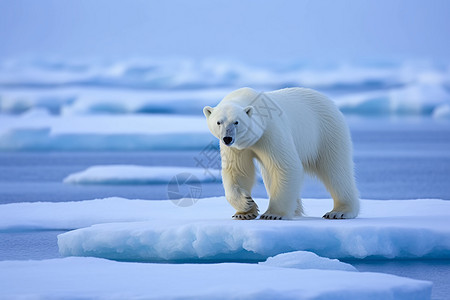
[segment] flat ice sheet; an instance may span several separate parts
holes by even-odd
[[[332,207],[332,200],[304,199],[307,216],[301,219],[284,221],[265,221],[261,220],[243,221],[232,220],[233,210],[223,197],[201,199],[188,207],[181,207],[170,201],[151,201],[111,198],[77,202],[55,203],[21,203],[0,205],[0,231],[56,229],[78,229],[59,235],[59,249],[63,256],[92,256],[133,261],[260,261],[277,254],[300,250],[310,251],[329,258],[450,258],[450,201],[426,199],[420,200],[392,200],[388,201],[362,200],[362,211],[359,218],[352,220],[325,220],[320,217]],[[255,199],[263,212],[267,205],[267,199]]]
[[[304,204],[310,216],[301,219],[284,221],[266,221],[262,220],[242,221],[231,220],[232,210],[223,198],[201,200],[197,205],[178,211],[173,207],[155,210],[150,220],[141,222],[112,223],[95,225],[59,235],[58,243],[62,256],[91,256],[130,261],[245,261],[263,260],[277,254],[299,250],[307,250],[329,258],[356,258],[361,259],[369,257],[388,258],[450,258],[450,217],[450,202],[434,200],[398,201],[362,201],[362,213],[359,219],[351,220],[325,220],[320,218],[324,212],[331,208],[331,201],[309,200]],[[267,205],[266,201],[260,199],[259,204]]]
[[[289,268],[282,268],[253,264],[238,264],[234,263],[216,264],[143,264],[117,262],[93,258],[71,258],[36,261],[10,261],[0,262],[0,298],[11,299],[171,299],[331,299],[409,299],[430,299],[432,283],[377,273],[364,273],[329,270],[304,270]]]

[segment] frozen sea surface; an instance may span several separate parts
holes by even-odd
[[[117,250],[122,259],[135,261],[137,256],[160,251],[162,257],[195,253],[206,258],[215,251],[231,251],[231,255],[226,258],[215,255],[216,261],[232,260],[233,255],[240,261],[246,257],[239,249],[239,244],[255,254],[246,258],[261,260],[268,259],[263,265],[279,268],[304,268],[304,273],[294,274],[280,270],[276,271],[270,290],[299,296],[292,296],[301,299],[316,299],[321,296],[328,297],[328,290],[323,288],[323,282],[329,279],[335,282],[337,277],[346,282],[359,281],[362,285],[353,285],[358,291],[352,294],[353,289],[345,284],[346,295],[341,299],[380,299],[429,299],[429,286],[424,283],[378,274],[348,275],[348,272],[328,270],[355,270],[350,266],[307,252],[293,252],[269,258],[278,252],[283,253],[295,250],[297,245],[328,257],[348,258],[351,252],[361,259],[361,254],[368,255],[367,249],[390,258],[448,257],[450,246],[447,238],[449,202],[440,200],[386,201],[364,200],[362,216],[355,220],[326,220],[319,218],[323,211],[331,207],[331,200],[310,199],[304,200],[309,217],[290,221],[241,221],[229,220],[232,210],[223,198],[204,199],[187,208],[180,207],[169,201],[154,201],[115,199],[59,203],[21,203],[0,205],[1,232],[21,234],[38,230],[55,230],[86,227],[59,235],[60,251],[65,254],[81,249],[88,250],[83,255],[103,256],[118,259],[110,255]],[[179,287],[185,296],[200,297],[196,289],[190,292],[189,287],[196,286],[184,274],[200,271],[208,273],[212,279],[219,273],[232,283],[236,269],[243,276],[249,276],[254,280],[258,279],[252,272],[265,273],[264,268],[252,270],[257,266],[238,264],[214,264],[203,267],[183,264],[173,268],[168,265],[117,264],[105,261],[76,259],[64,260],[51,260],[21,262],[17,261],[3,262],[0,274],[8,284],[0,293],[9,297],[32,293],[34,297],[52,295],[65,299],[74,288],[90,297],[110,297],[115,290],[104,288],[113,286],[116,279],[127,274],[127,268],[135,269],[135,275],[153,279],[149,274],[166,274],[175,280],[189,283],[186,288]],[[437,295],[445,295],[446,283],[438,280],[448,275],[448,264],[426,263],[420,260],[383,269],[391,273],[437,281]],[[309,284],[300,286],[292,278],[312,278],[316,275],[323,279],[319,288]],[[374,260],[367,262],[349,260],[360,270],[379,271]],[[119,287],[127,287],[141,295],[149,292],[142,287],[132,288],[141,281],[123,281]],[[255,284],[255,290],[246,290],[245,298],[262,297],[266,291]],[[45,283],[41,283],[42,273],[51,274],[56,278],[46,276]],[[220,295],[224,294],[218,285],[211,285]],[[111,276],[103,276],[99,270],[109,270]],[[420,266],[419,274],[410,273]],[[264,205],[264,199],[256,199],[259,204]],[[285,281],[284,276],[291,276],[291,281]],[[85,278],[92,284],[86,284],[81,277]],[[61,289],[53,288],[56,281]],[[283,280],[283,284],[279,285],[276,279]],[[126,297],[139,297],[128,293]],[[141,274],[141,268],[149,268]],[[321,273],[310,269],[322,269]]]
[[[231,219],[233,210],[223,197],[199,200],[189,207],[181,207],[170,201],[150,201],[113,198],[76,202],[54,203],[21,203],[0,205],[0,228],[1,232],[77,229],[57,236],[61,255],[91,256],[128,261],[197,261],[259,261],[278,254],[300,250],[309,250],[326,257],[344,259],[385,258],[392,259],[429,258],[450,259],[450,244],[447,238],[450,233],[450,202],[441,200],[363,200],[361,216],[354,220],[329,221],[321,219],[322,215],[332,207],[332,200],[306,199],[304,204],[307,216],[296,220],[274,222],[257,220],[239,222]],[[263,211],[267,205],[267,200],[255,199]]]
[[[250,261],[261,260],[274,255],[299,250],[307,250],[331,258],[386,258],[390,259],[421,258],[450,258],[450,241],[446,238],[450,233],[450,202],[438,200],[392,201],[362,201],[361,216],[355,220],[344,220],[340,222],[327,222],[321,219],[322,214],[332,209],[330,201],[318,200],[305,200],[305,207],[307,218],[289,221],[275,222],[266,222],[259,220],[251,222],[236,222],[229,218],[234,213],[223,197],[199,201],[191,207],[176,210],[171,201],[150,203],[155,207],[149,207],[148,221],[103,224],[93,221],[97,225],[72,231],[58,236],[58,244],[62,255],[93,256],[122,260],[141,261]],[[256,201],[264,212],[267,202],[262,199]],[[44,209],[50,213],[52,209]]]
[[[78,298],[101,299],[273,299],[366,299],[413,299],[420,300],[430,299],[431,283],[379,273],[364,273],[330,270],[284,268],[253,264],[238,264],[234,263],[214,264],[143,264],[116,262],[92,258],[67,258],[39,261],[12,261],[0,262],[0,277],[3,287],[0,291],[0,296],[10,299],[69,299]]]

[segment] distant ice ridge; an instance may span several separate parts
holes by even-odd
[[[8,113],[19,114],[37,108],[43,108],[54,114],[68,115],[79,114],[116,114],[149,113],[200,114],[203,106],[216,104],[228,93],[237,88],[248,86],[264,91],[287,87],[298,86],[314,88],[325,93],[335,100],[344,112],[349,114],[387,116],[406,115],[423,115],[438,118],[450,118],[449,114],[437,113],[450,104],[450,66],[419,63],[415,62],[406,63],[372,65],[354,64],[340,64],[325,66],[314,66],[295,62],[280,64],[250,65],[235,61],[224,61],[211,59],[197,60],[174,60],[162,61],[134,60],[118,62],[87,62],[15,61],[1,62],[0,67],[0,113]]]
[[[190,183],[210,182],[221,181],[221,171],[216,169],[172,167],[157,167],[130,165],[107,165],[103,166],[92,166],[85,170],[67,176],[64,180],[65,183],[82,184],[159,184],[163,183],[168,184],[179,176],[186,174]]]
[[[204,116],[194,116],[169,114],[135,115],[82,115],[60,116],[50,115],[46,112],[41,110],[35,110],[23,115],[1,115],[0,126],[0,151],[39,151],[44,150],[67,151],[137,151],[160,150],[196,150],[200,153],[205,150],[218,149],[218,140],[209,132]],[[450,125],[447,119],[438,121],[429,119],[412,120],[401,122],[385,119],[381,122],[377,119],[366,119],[362,122],[356,118],[349,117],[348,122],[351,129],[360,130],[377,130],[414,132],[414,130],[449,131]],[[450,113],[450,109],[443,108],[439,113],[444,116]]]
[[[199,117],[175,115],[138,115],[104,116],[73,116],[67,117],[51,116],[42,112],[34,112],[36,113],[20,116],[3,115],[0,124],[0,151],[41,150],[75,151],[79,150],[90,151],[106,150],[110,151],[157,150],[200,150],[211,145],[217,148],[219,143],[209,132],[203,117]]]
[[[339,108],[344,114],[348,114],[368,116],[430,116],[436,119],[450,119],[450,114],[447,112],[443,112],[443,108],[450,106],[450,96],[449,91],[445,86],[433,84],[425,83],[423,84],[418,84],[397,89],[392,89],[385,91],[378,91],[372,92],[351,94],[334,98]]]
[[[38,109],[45,110],[50,114],[68,116],[90,114],[107,114],[111,115],[126,114],[167,114],[200,115],[204,106],[217,104],[230,90],[225,88],[174,90],[152,90],[99,87],[57,87],[55,88],[18,88],[4,89],[0,91],[0,113],[21,114]]]
[[[0,298],[9,299],[72,299],[76,298],[91,299],[256,299],[283,299],[316,300],[320,299],[397,300],[428,300],[431,296],[432,283],[380,273],[364,273],[343,271],[283,268],[265,265],[228,263],[216,264],[145,264],[118,262],[95,258],[82,258],[72,257],[68,258],[37,261],[8,261],[0,262],[0,281],[2,285],[0,292]]]

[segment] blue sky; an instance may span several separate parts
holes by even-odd
[[[21,57],[101,58],[178,56],[195,58],[210,57],[221,57],[245,60],[270,61],[282,59],[329,61],[423,59],[443,60],[448,61],[450,50],[450,1],[444,0],[376,0],[259,1],[242,0],[214,1],[188,1],[170,0],[166,1],[66,0],[0,0],[0,58]]]

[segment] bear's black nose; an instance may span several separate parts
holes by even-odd
[[[223,138],[223,142],[227,145],[229,145],[232,141],[232,137],[229,137],[227,136]]]

